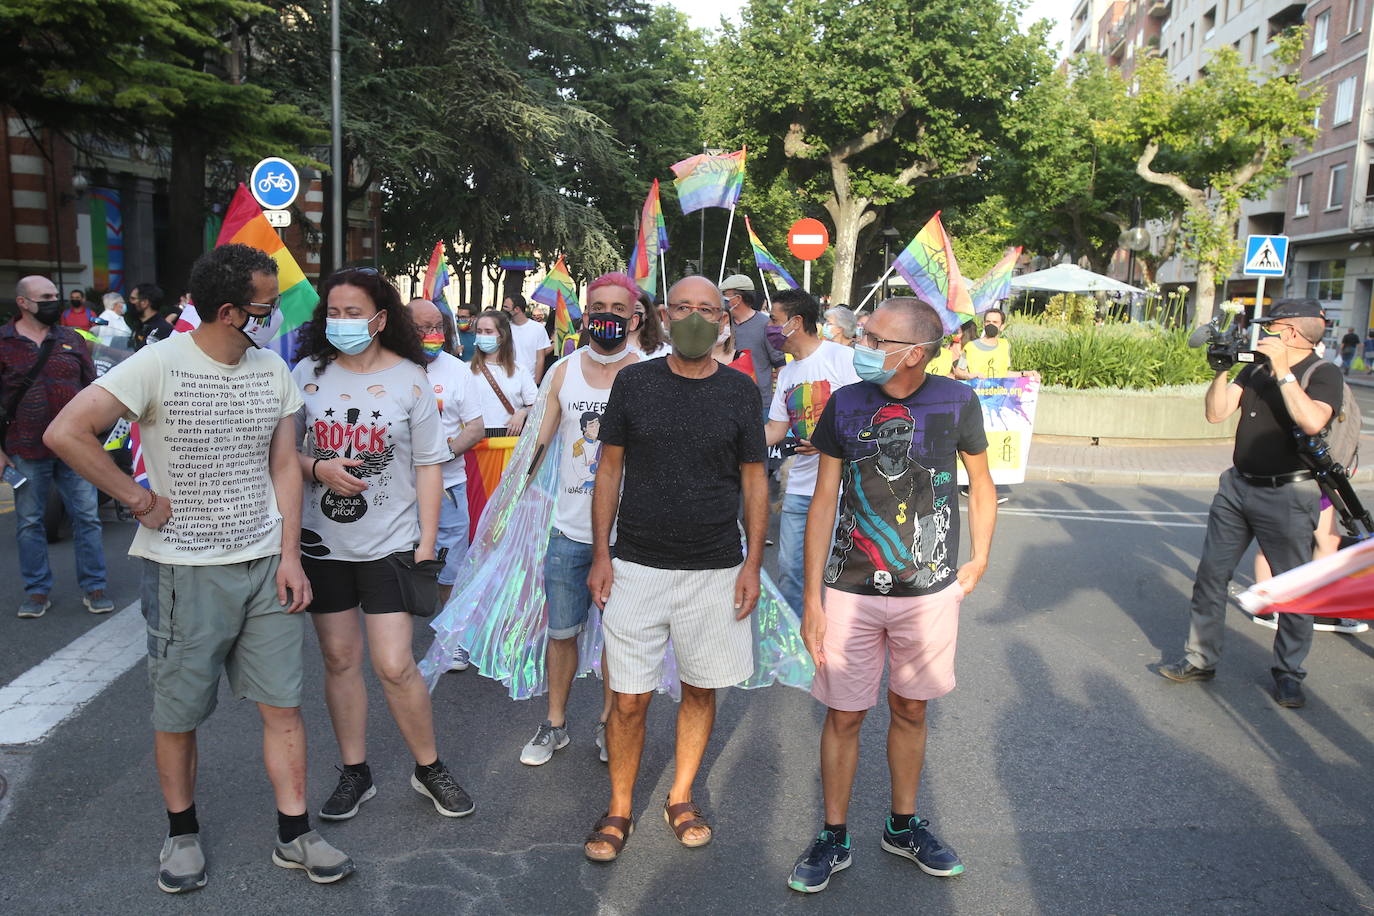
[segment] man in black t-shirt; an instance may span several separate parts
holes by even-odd
[[[757,602],[767,517],[766,450],[760,401],[754,380],[715,361],[711,351],[728,318],[719,290],[703,277],[687,277],[673,286],[662,314],[669,322],[673,354],[627,367],[616,376],[600,424],[601,449],[592,504],[593,562],[587,581],[594,601],[603,609],[604,657],[614,698],[608,729],[611,802],[584,845],[585,856],[598,862],[615,859],[628,836],[649,701],[662,679],[667,642],[671,638],[682,688],[677,723],[676,770],[664,814],[683,846],[696,847],[711,841],[711,829],[692,799],[692,788],[715,718],[715,689],[743,682],[754,672],[752,629],[748,617]],[[748,555],[742,553],[736,524],[743,499]],[[613,525],[618,525],[613,559],[609,543]]]
[[[1223,473],[1209,513],[1207,532],[1192,594],[1190,630],[1183,659],[1161,667],[1160,673],[1174,681],[1211,680],[1221,654],[1228,581],[1252,540],[1257,540],[1275,575],[1310,561],[1322,492],[1297,449],[1294,428],[1309,436],[1321,433],[1341,406],[1344,382],[1336,365],[1319,360],[1313,350],[1325,331],[1324,313],[1315,299],[1280,300],[1260,322],[1262,337],[1256,349],[1261,358],[1228,383],[1228,371],[1219,369],[1206,396],[1207,421],[1220,424],[1240,409],[1232,468]],[[1312,644],[1313,617],[1280,613],[1274,647],[1275,700],[1283,707],[1296,708],[1304,705],[1302,664]],[[1299,380],[1315,365],[1305,390]]]
[[[1361,344],[1359,336],[1355,333],[1353,328],[1349,328],[1340,341],[1340,360],[1343,373],[1348,375]]]

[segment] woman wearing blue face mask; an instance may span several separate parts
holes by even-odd
[[[487,436],[520,435],[530,408],[534,404],[538,394],[531,368],[517,363],[509,319],[504,312],[491,310],[482,312],[476,320],[475,352],[470,363],[480,394]]]
[[[306,402],[298,417],[298,441],[305,442],[300,461],[306,486],[301,529],[302,563],[314,594],[310,610],[324,657],[326,701],[341,754],[341,779],[319,814],[324,819],[348,820],[375,791],[366,759],[367,694],[362,673],[364,637],[394,720],[416,762],[409,784],[448,818],[470,814],[474,805],[438,758],[429,693],[412,656],[413,616],[428,617],[437,609],[437,574],[443,562],[435,555],[444,462],[450,460],[418,332],[396,289],[373,269],[348,267],[325,281],[294,376]]]

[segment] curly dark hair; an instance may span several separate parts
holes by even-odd
[[[422,367],[426,364],[420,340],[413,321],[396,288],[374,269],[351,267],[335,271],[320,288],[320,299],[312,315],[311,321],[300,329],[301,346],[297,354],[297,361],[309,357],[318,361],[314,373],[318,377],[340,353],[328,340],[326,333],[329,295],[334,288],[346,285],[356,287],[364,292],[378,311],[387,313],[385,325],[377,336],[382,347]]]
[[[253,290],[253,274],[258,273],[276,276],[278,272],[277,262],[262,250],[243,244],[225,244],[214,248],[200,256],[193,265],[188,283],[191,299],[202,322],[214,322],[224,304],[246,306],[251,302]],[[143,294],[156,303],[153,297],[144,292]]]

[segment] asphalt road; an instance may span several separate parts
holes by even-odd
[[[657,813],[670,781],[673,703],[656,699],[636,806],[642,821],[620,860],[608,866],[585,862],[579,843],[606,802],[607,784],[591,742],[599,685],[579,681],[572,702],[573,743],[541,769],[521,766],[517,753],[543,716],[542,702],[516,703],[474,672],[446,675],[434,695],[443,756],[477,801],[474,817],[444,819],[406,784],[410,762],[374,683],[371,689],[371,763],[380,794],[354,820],[322,831],[357,860],[358,872],[343,884],[321,887],[269,863],[274,820],[253,708],[227,699],[201,733],[199,806],[211,883],[188,900],[171,899],[154,888],[157,855],[166,824],[153,769],[145,672],[139,663],[38,744],[0,748],[8,795],[0,801],[0,912],[15,913],[680,913],[789,912],[1112,913],[1362,913],[1374,908],[1374,803],[1364,784],[1374,752],[1374,638],[1318,634],[1309,662],[1307,708],[1280,710],[1268,696],[1270,633],[1234,613],[1218,679],[1206,685],[1173,685],[1151,669],[1178,654],[1186,631],[1187,601],[1210,492],[1039,484],[1017,487],[999,522],[994,566],[963,608],[957,690],[931,705],[929,754],[919,808],[968,865],[961,878],[935,879],[879,849],[878,834],[887,806],[883,711],[866,725],[851,826],[855,864],[815,898],[785,888],[789,867],[819,826],[818,732],[823,710],[804,693],[790,688],[721,691],[717,728],[696,796],[717,829],[715,842],[699,851],[680,848]],[[39,621],[18,621],[9,609],[21,596],[12,550],[0,554],[0,686],[98,623],[60,586],[53,611]],[[333,787],[335,747],[320,693],[321,670],[312,641],[307,674],[312,808]],[[112,523],[105,534],[118,606],[136,599],[136,569],[121,555],[132,526]],[[70,582],[70,541],[55,550],[59,579]],[[0,543],[12,543],[13,514],[0,515]],[[416,652],[428,646],[427,631],[417,631]]]

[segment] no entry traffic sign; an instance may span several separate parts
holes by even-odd
[[[790,252],[802,261],[813,261],[821,257],[828,247],[830,239],[825,225],[818,220],[810,218],[803,218],[792,225],[788,234],[788,247]]]

